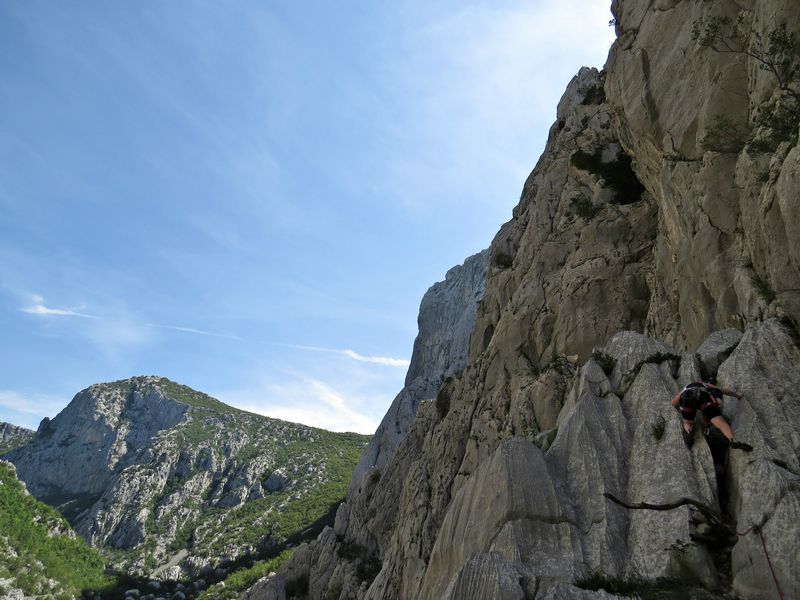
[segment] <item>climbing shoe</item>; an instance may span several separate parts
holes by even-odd
[[[687,447],[688,448],[692,448],[694,441],[694,430],[690,431],[683,430],[682,432],[684,441]]]
[[[743,442],[735,441],[729,443],[732,449],[737,449],[742,450],[746,452],[749,452],[753,450],[752,446]]]

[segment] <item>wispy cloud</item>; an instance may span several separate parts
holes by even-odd
[[[299,350],[337,354],[359,362],[369,363],[400,368],[407,368],[410,364],[410,360],[380,356],[366,356],[349,349],[338,349],[296,344],[287,344],[279,343],[278,345]]]
[[[219,399],[242,409],[271,417],[334,431],[353,431],[370,434],[374,432],[380,420],[380,415],[367,415],[362,409],[371,404],[362,397],[336,389],[329,384],[317,379],[300,377],[292,380],[267,383],[262,387],[255,389],[226,392],[216,394]],[[382,405],[378,410],[383,410]]]
[[[147,326],[155,328],[172,330],[187,333],[205,336],[215,337],[243,341],[243,338],[234,335],[211,332],[195,328],[189,327],[171,325],[155,324],[152,323]]]
[[[18,412],[29,414],[41,414],[41,403],[14,391],[8,390],[0,390],[0,407],[5,408],[12,409]]]
[[[11,390],[0,390],[0,421],[6,421],[16,425],[36,429],[42,418],[46,416],[51,417],[60,411],[66,404],[64,398],[40,394],[30,395]]]
[[[351,350],[342,350],[342,354],[354,360],[362,362],[371,363],[402,368],[407,368],[410,364],[409,360],[378,356],[365,356],[357,353]]]
[[[506,217],[510,199],[514,197],[545,142],[549,128],[555,118],[555,106],[569,79],[585,64],[601,67],[615,32],[605,25],[611,16],[606,2],[591,6],[587,0],[558,0],[537,2],[467,3],[425,23],[413,31],[408,53],[388,71],[399,93],[414,110],[401,121],[396,147],[403,150],[388,167],[385,192],[406,188],[411,181],[416,193],[399,199],[407,208],[428,211],[443,203],[464,202],[460,191],[481,190],[471,201],[497,207],[497,225]]]
[[[33,304],[17,310],[25,313],[40,316],[62,316],[88,318],[97,318],[96,316],[80,312],[77,310],[69,308],[54,308],[45,306],[43,296],[35,295],[32,299]]]

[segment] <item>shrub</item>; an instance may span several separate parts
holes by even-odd
[[[616,359],[611,355],[601,351],[592,351],[591,357],[603,370],[606,375],[610,376],[613,372],[616,365]]]
[[[759,295],[765,302],[770,303],[774,301],[777,297],[775,292],[767,281],[756,274],[752,274],[751,279],[752,283]]]
[[[584,97],[581,103],[583,105],[595,105],[602,104],[606,99],[604,88],[602,84],[594,84],[584,89]]]
[[[601,209],[600,207],[593,204],[586,196],[581,195],[573,198],[570,202],[570,209],[573,214],[588,221],[592,219]]]
[[[665,433],[666,421],[663,416],[659,415],[654,422],[650,424],[652,436],[656,441],[660,441]]]
[[[778,25],[765,36],[751,29],[743,11],[736,20],[729,17],[708,17],[694,21],[692,37],[702,47],[721,53],[742,54],[755,61],[761,69],[769,73],[776,79],[779,92],[778,97],[757,107],[753,122],[755,128],[748,138],[743,127],[724,117],[716,117],[714,127],[703,141],[704,148],[722,152],[738,152],[745,145],[750,152],[774,152],[779,144],[786,141],[796,142],[800,115],[800,93],[796,89],[800,81],[800,39],[795,33],[788,30],[785,23]]]
[[[711,124],[701,142],[701,147],[706,150],[723,153],[731,153],[736,154],[744,148],[748,141],[750,133],[748,129],[743,125],[726,116],[718,115],[713,118]]]
[[[104,573],[105,563],[97,551],[89,547],[84,540],[74,535],[64,519],[52,508],[25,494],[22,484],[17,479],[12,468],[0,462],[0,541],[15,550],[13,554],[6,554],[0,564],[0,579],[9,579],[29,597],[39,596],[42,592],[42,586],[47,586],[58,595],[77,598],[83,590],[99,591],[113,586],[113,580]]]

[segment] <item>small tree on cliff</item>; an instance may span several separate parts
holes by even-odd
[[[712,149],[723,151],[737,150],[746,144],[749,150],[771,152],[783,141],[796,140],[798,125],[800,121],[800,39],[796,33],[788,30],[786,24],[782,23],[765,35],[752,30],[743,11],[736,20],[726,16],[713,16],[698,20],[693,24],[692,38],[703,47],[721,53],[730,53],[744,55],[755,61],[759,67],[775,77],[779,93],[771,100],[758,107],[754,121],[755,131],[748,137],[743,128],[726,117],[716,117],[715,128],[703,142]]]

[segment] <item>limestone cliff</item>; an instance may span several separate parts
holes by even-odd
[[[52,420],[44,419],[31,443],[3,455],[15,465],[20,478],[35,497],[59,508],[83,538],[98,547],[115,550],[115,566],[132,573],[170,578],[207,571],[243,556],[258,556],[314,524],[293,512],[290,501],[298,501],[312,521],[322,517],[342,497],[347,480],[368,438],[354,434],[337,434],[237,410],[199,392],[160,377],[136,377],[127,380],[92,386],[77,394],[70,404]]]
[[[35,432],[25,428],[8,423],[2,422],[0,425],[0,455],[29,441],[33,438]]]
[[[602,598],[605,593],[576,589],[572,584],[593,575],[630,581],[683,580],[722,593],[729,589],[748,598],[776,597],[765,546],[785,597],[800,597],[800,577],[793,551],[800,508],[800,356],[797,333],[800,291],[797,110],[780,124],[763,116],[792,101],[752,51],[717,52],[691,33],[719,17],[742,15],[738,25],[749,44],[766,43],[777,30],[798,35],[800,6],[791,0],[616,0],[613,5],[618,35],[604,71],[582,68],[560,101],[544,154],[525,183],[519,204],[493,241],[484,297],[479,306],[465,369],[442,384],[434,401],[421,403],[416,419],[389,461],[355,482],[334,523],[250,597],[391,598]],[[744,399],[723,406],[739,437],[756,446],[750,455],[730,451],[713,438],[686,449],[670,399],[687,381],[715,374],[722,385],[743,391]],[[667,511],[629,511],[607,500],[603,492],[630,502],[670,503],[686,496],[703,505],[712,519],[683,506]],[[786,51],[779,60],[800,64],[800,56]]]
[[[355,493],[363,478],[371,468],[381,468],[389,462],[415,419],[420,401],[433,399],[444,380],[460,373],[466,364],[470,335],[474,327],[478,302],[483,298],[489,254],[488,249],[467,259],[464,264],[448,270],[445,280],[432,285],[422,298],[418,318],[418,330],[404,387],[394,400],[363,454],[351,479],[349,494]]]

